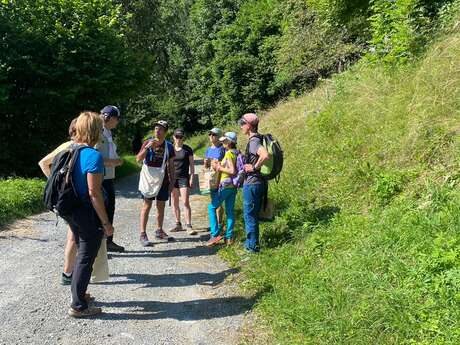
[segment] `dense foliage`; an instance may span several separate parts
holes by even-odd
[[[71,0],[16,0],[0,2],[0,119],[0,136],[1,140],[0,163],[0,175],[8,174],[28,175],[37,172],[37,161],[51,148],[64,140],[70,120],[80,111],[86,109],[99,109],[106,103],[117,103],[133,92],[143,78],[143,70],[137,66],[143,63],[142,55],[127,48],[125,31],[127,31],[127,16],[122,13],[121,7],[112,1],[100,0],[83,1]]]
[[[358,63],[346,72],[335,76],[301,97],[282,103],[264,116],[260,130],[272,133],[282,141],[286,159],[280,182],[270,184],[270,196],[276,203],[275,221],[261,224],[262,252],[249,258],[240,245],[225,249],[221,252],[243,270],[246,286],[257,295],[256,310],[261,317],[249,334],[247,344],[420,344],[454,345],[460,343],[460,243],[458,230],[460,226],[460,142],[459,137],[460,93],[460,18],[458,14],[453,22],[438,23],[451,31],[442,35],[421,58],[409,65],[393,66],[390,71],[386,67],[365,63]],[[242,242],[245,238],[244,225],[239,214],[236,232]],[[262,337],[268,332],[269,341]]]
[[[2,143],[0,158],[0,175],[34,175],[37,171],[36,162],[44,154],[65,138],[66,128],[71,118],[84,109],[98,110],[106,103],[121,105],[125,120],[117,134],[120,149],[128,152],[130,140],[137,133],[144,133],[157,118],[169,120],[172,126],[183,126],[188,131],[200,130],[213,125],[231,122],[244,112],[262,109],[286,97],[298,94],[314,86],[318,79],[343,70],[364,55],[371,61],[383,61],[391,65],[403,63],[420,54],[439,26],[437,18],[446,14],[454,1],[400,0],[395,1],[377,0],[182,0],[178,1],[76,0],[2,0],[0,5],[0,136]]]

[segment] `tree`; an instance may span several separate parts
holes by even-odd
[[[109,0],[11,0],[1,2],[0,15],[0,73],[1,86],[0,91],[0,136],[2,140],[2,149],[0,155],[0,175],[32,175],[37,172],[37,158],[43,155],[65,139],[68,125],[71,119],[84,109],[99,110],[106,104],[123,103],[141,84],[145,77],[145,56],[137,50],[129,49],[125,33],[127,32],[127,16],[122,14],[121,7]]]

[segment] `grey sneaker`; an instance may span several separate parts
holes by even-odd
[[[157,229],[155,233],[155,236],[157,239],[170,241],[174,241],[174,239],[173,237],[168,235],[163,229]]]
[[[187,230],[187,233],[190,235],[196,235],[197,233],[197,231],[193,229],[191,224],[187,224],[186,226]]]
[[[102,312],[102,309],[98,307],[89,306],[87,309],[80,311],[73,308],[70,308],[68,311],[68,315],[75,318],[83,318],[92,316],[103,313]]]
[[[145,247],[149,247],[153,245],[153,243],[149,241],[149,240],[146,233],[144,232],[142,232],[140,236],[140,241],[142,246]]]
[[[169,231],[171,232],[177,232],[184,231],[184,230],[181,223],[179,222],[175,224],[177,225]]]

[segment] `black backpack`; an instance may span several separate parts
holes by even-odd
[[[81,205],[81,201],[76,192],[73,181],[72,174],[75,163],[79,156],[80,150],[88,146],[72,144],[70,148],[57,154],[52,163],[51,173],[46,184],[44,192],[43,199],[46,208],[66,220],[68,220],[72,214],[74,209]]]

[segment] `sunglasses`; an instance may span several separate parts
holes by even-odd
[[[178,139],[183,139],[184,137],[185,136],[175,135],[175,138]]]
[[[213,133],[209,133],[209,136],[217,136],[217,134]]]

